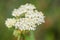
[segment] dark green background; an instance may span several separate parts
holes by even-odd
[[[9,29],[4,25],[6,24],[4,24],[6,19],[12,17],[11,14],[14,8],[18,8],[20,5],[28,3],[34,4],[37,8],[37,10],[38,10],[43,12],[45,16],[45,23],[41,25],[39,26],[41,27],[38,27],[35,33],[35,39],[38,40],[60,40],[60,0],[0,0],[0,40],[15,40],[15,38],[12,34],[13,31]]]

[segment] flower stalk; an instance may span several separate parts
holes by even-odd
[[[20,40],[20,36],[18,36],[17,40]]]

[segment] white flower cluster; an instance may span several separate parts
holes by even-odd
[[[19,16],[24,13],[28,12],[28,10],[33,10],[37,8],[33,5],[31,4],[26,3],[28,4],[22,5],[17,9],[14,9],[12,13],[12,16],[16,16],[14,17]]]
[[[22,30],[20,31],[25,30],[35,30],[36,28],[36,23],[38,25],[45,22],[44,20],[44,16],[45,17],[41,11],[39,12],[37,11],[35,6],[31,4],[30,4],[26,3],[28,4],[22,5],[17,9],[14,9],[12,13],[12,17],[13,16],[17,18],[8,18],[5,22],[6,26],[9,28],[13,27],[13,26],[17,29]],[[20,14],[25,14],[25,17],[23,18],[19,17],[22,15]]]
[[[23,18],[19,19],[19,20],[15,25],[15,27],[20,29],[21,30],[35,30],[36,25],[35,24],[30,18]]]
[[[28,11],[25,15],[26,18],[29,18],[33,20],[35,24],[39,25],[40,24],[45,22],[44,19],[45,15],[44,17],[42,12],[38,12],[37,10],[30,10],[32,11]]]
[[[8,28],[12,28],[10,27],[14,26],[15,22],[16,24],[16,19],[14,18],[7,18],[7,21],[6,19],[5,23]]]

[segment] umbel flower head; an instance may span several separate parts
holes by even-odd
[[[37,25],[43,24],[42,23],[46,22],[44,21],[45,16],[43,14],[41,11],[40,12],[38,10],[36,10],[36,7],[33,5],[32,4],[29,4],[27,3],[27,4],[23,5],[20,6],[18,9],[15,9],[12,11],[12,16],[14,16],[14,18],[7,18],[7,20],[5,21],[5,24],[9,28],[15,27],[15,29],[18,29],[20,30],[23,31],[23,30],[36,30]],[[22,14],[25,14],[24,17],[21,17]],[[36,25],[36,24],[38,24]]]
[[[12,28],[10,27],[14,26],[15,22],[16,24],[16,19],[14,18],[7,18],[7,21],[6,19],[5,23],[8,28]]]
[[[23,18],[19,19],[19,20],[15,25],[15,27],[20,29],[21,30],[35,30],[36,25],[35,24],[32,19],[28,18]]]
[[[22,5],[17,9],[14,9],[12,12],[12,16],[16,16],[14,17],[19,16],[20,16],[20,15],[29,11],[29,10],[33,10],[37,8],[33,5],[31,4],[26,3],[28,4]]]

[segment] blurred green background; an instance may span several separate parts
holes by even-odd
[[[15,40],[15,38],[12,34],[13,31],[11,30],[7,30],[9,29],[5,26],[4,22],[5,23],[6,18],[8,18],[13,17],[11,15],[12,11],[14,8],[18,8],[20,5],[28,3],[34,4],[37,8],[37,10],[42,11],[44,13],[45,17],[45,24],[44,22],[41,26],[40,24],[40,28],[39,26],[35,32],[35,39],[38,40],[60,40],[60,0],[0,0],[0,40]]]

